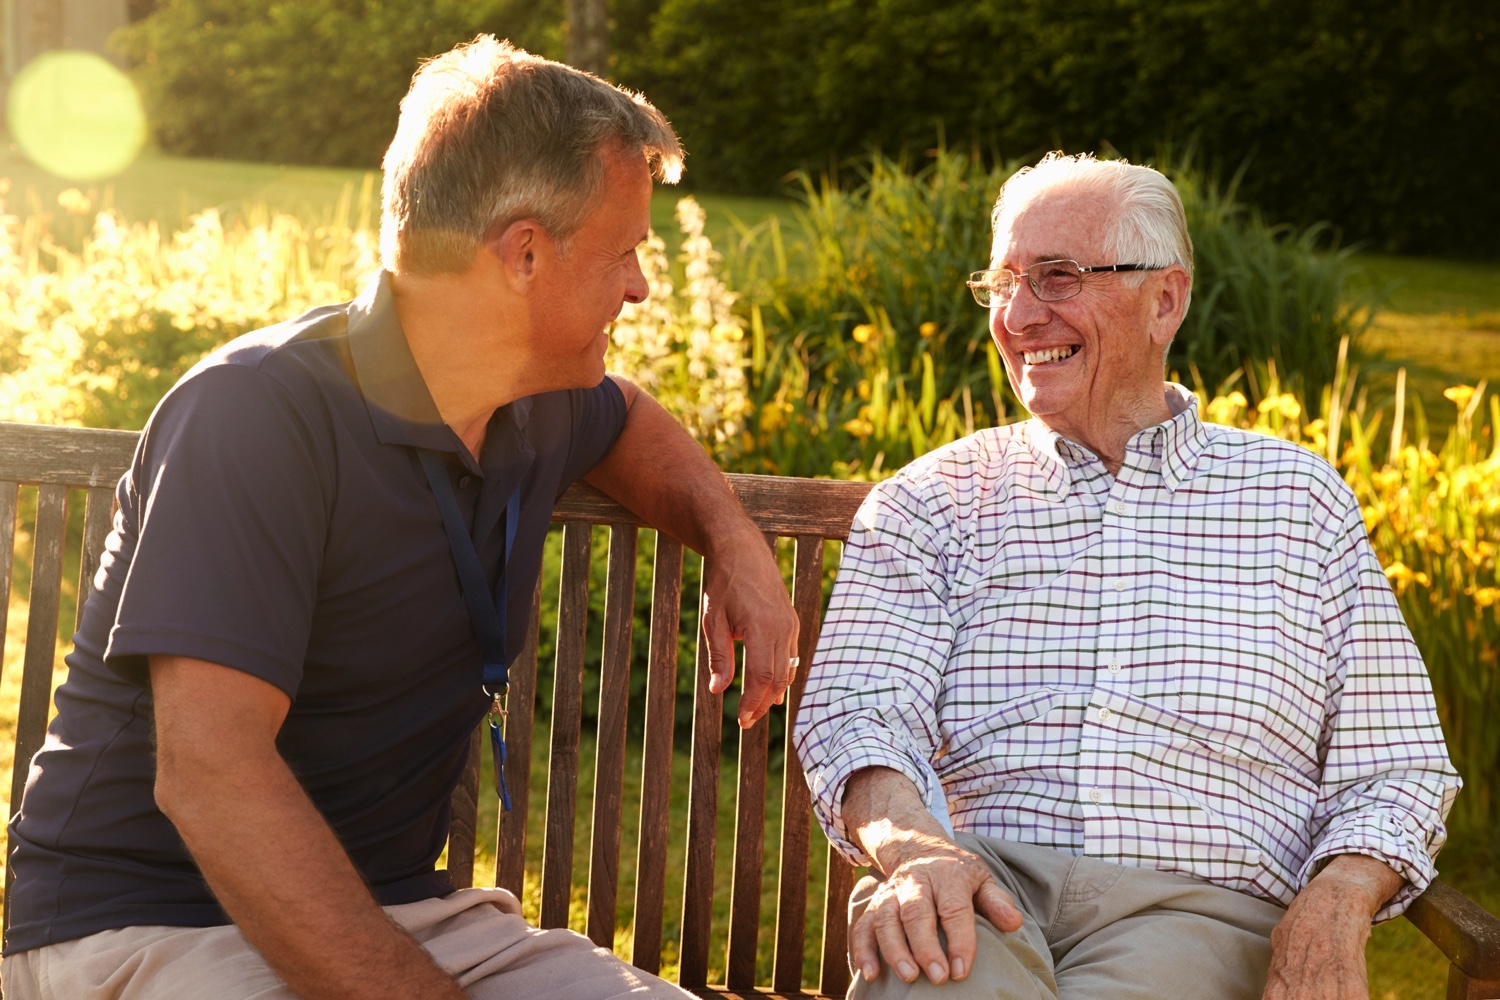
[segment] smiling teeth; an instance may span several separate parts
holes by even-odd
[[[1075,347],[1067,346],[1036,352],[1023,352],[1024,361],[1028,365],[1039,365],[1065,359],[1071,357],[1076,351]]]

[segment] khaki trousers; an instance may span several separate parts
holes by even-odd
[[[476,1000],[602,1000],[627,997],[691,1000],[691,995],[664,981],[632,967],[572,931],[534,929],[522,919],[518,899],[504,889],[472,887],[443,898],[384,908]],[[13,955],[0,965],[5,1000],[297,1000],[234,926],[208,928],[143,926],[114,930]]]
[[[1260,1000],[1270,958],[1270,933],[1285,911],[1280,905],[1184,876],[1122,866],[1040,847],[960,834],[958,843],[983,858],[1023,913],[1023,928],[1004,934],[980,916],[974,969],[964,981],[935,986],[923,975],[907,986],[886,967],[874,982],[856,973],[847,996],[861,1000],[936,998],[940,1000],[1231,1000]],[[879,882],[869,877],[858,884],[850,900],[851,922],[863,913]]]

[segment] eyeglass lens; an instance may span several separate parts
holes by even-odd
[[[1070,260],[1040,262],[1028,269],[1023,276],[1030,284],[1038,299],[1045,301],[1057,301],[1075,296],[1081,289],[1081,273],[1077,264]],[[975,296],[981,306],[1006,305],[1014,295],[1020,278],[1008,270],[996,269],[979,273],[984,275],[983,283],[974,285]]]

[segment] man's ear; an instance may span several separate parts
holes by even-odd
[[[484,251],[493,255],[500,263],[505,280],[519,293],[525,294],[535,277],[540,246],[548,237],[536,221],[522,218],[485,237]]]
[[[1152,334],[1153,342],[1163,346],[1170,344],[1184,318],[1191,286],[1191,278],[1185,268],[1174,266],[1163,272],[1153,301]]]

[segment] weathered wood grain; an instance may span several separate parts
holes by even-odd
[[[659,972],[660,964],[670,807],[683,558],[682,544],[658,531],[654,561],[642,775],[642,789],[635,892],[634,932],[631,963],[652,974]]]
[[[0,574],[0,664],[3,664],[8,628],[8,613],[14,563],[16,522],[18,509],[19,485],[13,481],[0,481],[0,561],[3,570]]]
[[[598,947],[612,948],[614,942],[625,763],[638,528],[612,524],[608,552],[605,615],[598,713],[595,777],[591,831],[591,857],[588,877],[586,934]]]
[[[707,964],[712,915],[712,899],[718,800],[718,781],[722,733],[723,694],[709,691],[709,657],[702,626],[706,603],[700,590],[698,639],[694,684],[694,707],[690,769],[689,804],[681,943],[679,953],[679,984],[687,989],[701,988],[707,985]],[[709,578],[710,563],[705,559],[700,580]]]
[[[872,487],[869,483],[731,474],[726,477],[746,511],[765,533],[784,536],[815,535],[836,539],[846,538],[854,514]],[[616,523],[645,524],[639,518],[603,493],[583,483],[576,483],[560,498],[554,512],[558,519],[585,520],[595,524]]]
[[[1500,980],[1500,919],[1490,913],[1441,880],[1434,880],[1425,892],[1410,905],[1405,914],[1457,968],[1474,981]]]
[[[450,883],[458,889],[473,886],[474,855],[477,835],[481,750],[482,743],[487,742],[486,730],[488,725],[487,720],[470,735],[463,775],[451,796],[447,870]]]
[[[34,534],[32,572],[10,800],[14,807],[21,802],[31,760],[44,741],[49,712],[56,645],[66,527],[68,488],[64,485],[48,484],[39,487]],[[8,926],[10,891],[14,870],[7,865],[5,918]]]
[[[52,484],[79,487],[113,487],[129,467],[140,435],[136,432],[0,422],[0,474],[6,479],[28,484]]]
[[[820,536],[801,536],[796,539],[793,582],[793,604],[799,620],[797,656],[801,662],[787,694],[782,796],[782,818],[776,920],[776,937],[773,967],[773,988],[786,993],[800,990],[805,949],[810,839],[810,794],[791,740],[820,628],[824,542]]]
[[[530,619],[524,647],[508,674],[510,686],[504,730],[507,752],[505,779],[511,802],[510,811],[501,810],[497,799],[492,805],[499,811],[496,850],[496,884],[520,896],[524,885],[526,830],[530,785],[530,766],[533,741],[541,596],[541,581],[539,576],[533,596]]]
[[[820,972],[819,993],[831,997],[845,996],[850,980],[847,952],[848,946],[848,901],[855,882],[855,871],[830,844],[827,850],[827,875]]]
[[[573,868],[573,838],[577,792],[583,680],[588,606],[587,597],[590,554],[590,525],[584,522],[572,521],[565,523],[559,600],[557,648],[554,672],[554,691],[542,873],[540,927],[567,927]]]
[[[102,560],[105,542],[110,531],[114,505],[114,491],[108,487],[94,487],[86,490],[85,523],[77,595],[74,632],[81,628],[85,606],[93,591],[93,580]]]

